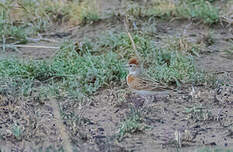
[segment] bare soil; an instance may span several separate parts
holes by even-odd
[[[223,51],[228,49],[232,49],[233,32],[232,27],[226,27],[217,25],[212,27],[214,44],[206,44],[199,57],[196,57],[196,64],[198,68],[217,75],[219,79],[227,83],[227,86],[222,86],[218,89],[209,88],[204,85],[195,87],[187,86],[181,88],[181,93],[174,93],[167,97],[156,96],[148,102],[143,98],[129,92],[125,83],[113,88],[108,88],[101,90],[95,95],[83,102],[65,99],[61,98],[57,99],[64,120],[63,122],[67,130],[73,149],[84,152],[107,151],[111,152],[126,151],[144,152],[157,151],[177,151],[177,147],[175,133],[179,133],[182,140],[182,147],[179,151],[194,151],[207,146],[214,148],[219,147],[233,150],[233,59]],[[17,98],[10,96],[0,96],[0,128],[2,132],[0,138],[0,143],[1,151],[44,151],[48,150],[55,151],[62,151],[63,137],[58,128],[54,114],[54,107],[51,106],[50,100],[41,102],[32,97],[31,99]],[[59,32],[52,35],[48,35],[45,37],[57,40],[58,43],[40,42],[35,45],[50,46],[56,46],[65,39],[70,39],[79,41],[85,38],[91,38],[95,40],[97,35],[102,34],[103,31],[111,30],[120,32],[124,30],[123,22],[118,18],[106,18],[95,23],[77,27]],[[177,21],[167,22],[157,19],[155,26],[155,42],[159,45],[164,45],[163,38],[168,37],[179,36],[182,34],[195,42],[205,39],[205,34],[211,29],[207,26],[189,21]],[[126,134],[120,141],[117,135],[121,126],[122,122],[126,120],[132,112],[132,109],[141,112],[141,124],[144,129],[136,131],[131,134]],[[21,48],[19,52],[7,52],[11,55],[16,55],[23,58],[42,59],[50,58],[57,51],[55,49]],[[22,133],[18,138],[14,136],[11,127],[15,124],[22,129]],[[104,6],[104,10],[108,11],[117,2],[102,1],[108,5]],[[56,35],[62,35],[59,39]],[[138,21],[139,24],[144,21]]]

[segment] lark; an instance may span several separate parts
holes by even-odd
[[[127,84],[132,91],[138,94],[143,96],[152,95],[165,94],[169,94],[169,92],[173,90],[173,89],[163,84],[148,77],[144,75],[143,74],[141,66],[139,60],[136,58],[131,58],[128,63],[127,67],[128,67],[129,74],[127,76]]]

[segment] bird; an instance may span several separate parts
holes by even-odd
[[[138,59],[139,58],[134,57],[129,60],[127,65],[125,66],[127,67],[129,72],[126,78],[127,83],[128,87],[135,93],[144,96],[150,95],[167,94],[171,91],[174,90],[166,85],[154,80],[143,74],[142,67]]]

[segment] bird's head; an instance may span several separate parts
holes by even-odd
[[[135,75],[140,74],[141,70],[140,66],[139,61],[138,59],[134,57],[135,58],[131,58],[128,63],[127,65],[129,72],[129,74],[131,74]]]

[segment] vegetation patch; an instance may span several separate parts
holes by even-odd
[[[184,0],[182,3],[178,8],[177,11],[178,17],[179,15],[182,17],[192,19],[190,18],[194,18],[199,19],[205,23],[210,24],[217,23],[219,20],[219,10],[215,7],[209,2],[204,0],[199,0],[197,1],[191,1],[188,3],[187,4]]]
[[[125,79],[126,73],[126,69],[124,68],[125,60],[135,55],[135,53],[131,47],[131,43],[126,33],[108,33],[108,35],[103,38],[101,37],[99,42],[94,45],[87,41],[78,44],[66,42],[62,45],[56,55],[50,61],[38,61],[32,60],[28,61],[24,61],[16,59],[1,59],[0,66],[1,77],[18,77],[24,79],[36,80],[42,82],[58,82],[62,90],[67,90],[89,94],[93,93],[103,86],[108,86],[112,81],[116,82],[120,82]],[[135,43],[140,54],[140,59],[145,68],[145,73],[146,73],[156,80],[166,83],[174,83],[178,85],[181,83],[203,82],[206,78],[204,73],[199,72],[195,67],[193,56],[188,51],[183,53],[180,47],[170,45],[166,48],[158,48],[149,37],[139,34],[135,34],[134,39]]]
[[[149,36],[138,33],[136,33],[133,37],[135,44],[140,55],[140,59],[145,69],[144,71],[153,78],[159,81],[166,83],[174,83],[178,85],[181,83],[186,83],[203,82],[207,80],[206,75],[202,72],[197,70],[195,66],[194,59],[193,55],[198,55],[199,50],[198,46],[188,42],[181,38],[172,39],[165,47],[156,46],[152,39]],[[136,55],[133,49],[129,38],[126,33],[112,34],[114,33],[108,33],[108,35],[101,39],[104,44],[100,43],[100,46],[122,55],[125,58],[129,58]]]
[[[18,1],[6,1],[0,2],[0,27],[1,29],[0,34],[2,35],[0,39],[4,43],[9,42],[26,43],[26,36],[31,36],[43,32],[47,31],[47,29],[54,27],[55,24],[64,25],[71,25],[84,24],[94,22],[98,20],[99,16],[98,9],[96,8],[96,4],[91,1],[86,1],[82,2],[76,1],[61,1],[41,0],[37,1],[25,0],[20,0]]]
[[[210,111],[209,109],[205,108],[200,105],[201,106],[194,106],[190,108],[186,108],[186,112],[184,113],[187,113],[187,119],[192,119],[192,120],[197,122],[198,121],[205,121],[214,120],[214,116],[213,115]]]
[[[165,19],[181,18],[186,19],[196,19],[202,21],[203,23],[210,24],[217,23],[219,20],[219,11],[211,2],[203,0],[199,0],[195,1],[190,0],[186,1],[182,0],[178,2],[173,1],[169,0],[153,0],[148,8],[143,6],[135,5],[135,4],[130,7],[129,6],[128,13],[130,15],[132,15],[136,17],[141,17],[146,16],[153,17],[151,16],[161,17]]]
[[[121,140],[128,134],[133,134],[138,132],[142,132],[145,128],[145,127],[142,122],[142,119],[140,115],[139,111],[135,110],[136,109],[131,109],[131,112],[128,117],[125,121],[123,121],[117,134],[119,140]]]
[[[0,60],[0,72],[2,78],[9,78],[18,77],[16,78],[35,80],[42,82],[51,82],[58,81],[63,89],[68,90],[74,90],[83,93],[92,93],[101,87],[108,85],[110,81],[118,82],[124,78],[126,72],[122,64],[121,60],[118,59],[118,55],[112,52],[105,54],[97,56],[91,55],[90,53],[86,53],[80,56],[75,49],[74,43],[70,43],[66,42],[57,53],[52,60],[48,61],[34,61],[36,60],[25,61],[17,59],[12,59],[4,58]]]

